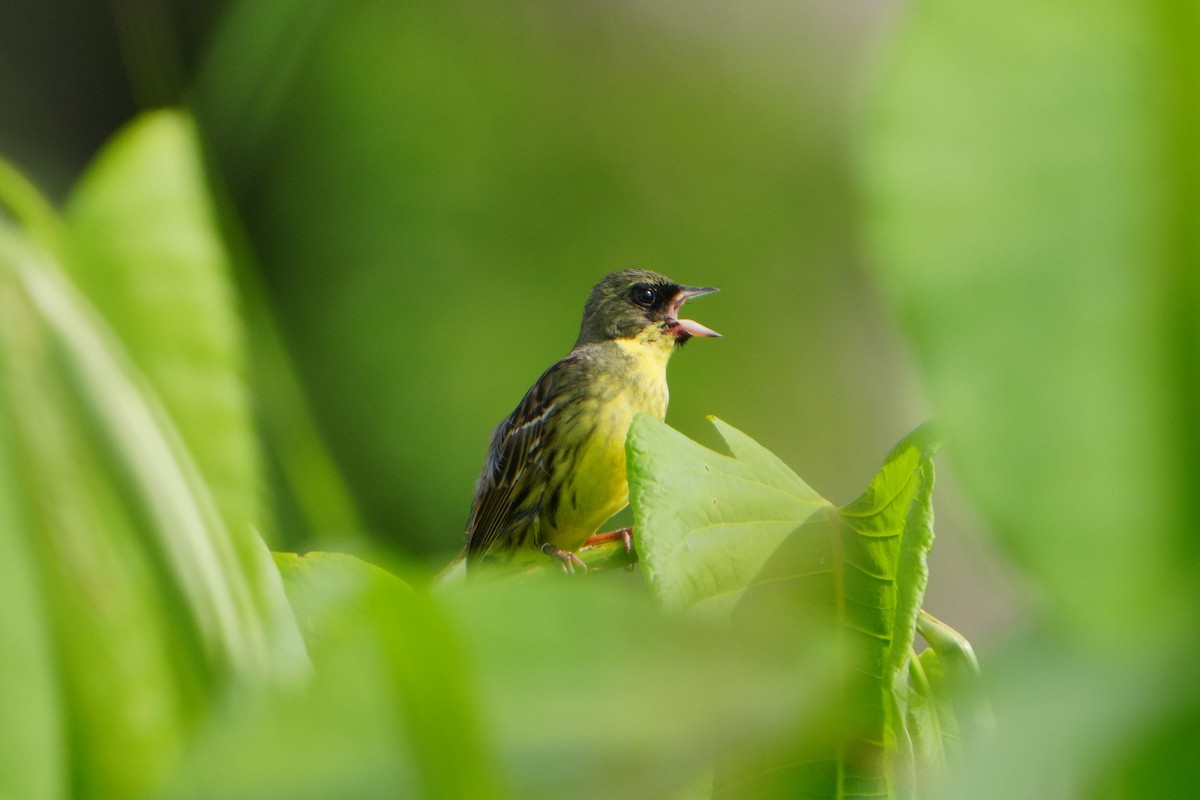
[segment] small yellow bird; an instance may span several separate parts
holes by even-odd
[[[610,273],[593,288],[584,309],[579,337],[569,354],[551,366],[532,386],[515,410],[495,428],[474,497],[465,533],[468,569],[486,561],[509,562],[540,552],[553,558],[568,572],[584,564],[575,553],[604,522],[628,504],[625,441],[631,421],[640,412],[664,420],[668,403],[666,368],[671,353],[692,337],[720,337],[716,332],[692,320],[678,318],[680,307],[689,299],[717,291],[713,288],[685,287],[649,270],[633,269]]]

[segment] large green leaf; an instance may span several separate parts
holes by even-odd
[[[733,459],[714,452],[661,424],[639,416],[631,428],[628,440],[631,502],[634,509],[639,549],[646,578],[656,595],[668,608],[728,614],[782,543],[796,528],[832,507],[776,457],[724,423],[713,421],[734,453]]]
[[[1186,522],[1196,478],[1196,366],[1200,361],[1200,298],[1195,289],[1196,262],[1183,266],[1177,237],[1195,233],[1175,229],[1178,202],[1191,202],[1188,225],[1195,229],[1196,197],[1179,197],[1162,146],[1173,134],[1174,109],[1160,105],[1158,89],[1175,84],[1147,54],[1159,49],[1155,3],[1020,3],[1014,8],[936,0],[913,8],[877,98],[867,161],[878,269],[908,329],[937,413],[956,441],[956,462],[963,481],[999,534],[1048,590],[1056,614],[1092,637],[1114,641],[1147,613],[1163,612],[1189,577],[1177,557],[1182,550],[1195,554],[1192,523]]]
[[[7,426],[11,413],[7,397],[0,393],[0,571],[0,648],[4,664],[0,671],[0,797],[45,800],[66,797],[68,781],[66,729],[61,700],[59,696],[46,597],[39,578],[33,543],[24,534],[29,528],[13,456],[16,451]],[[8,383],[4,363],[0,358],[0,390]],[[6,306],[2,298],[7,289],[0,275],[0,311]]]
[[[836,660],[826,640],[781,638],[770,625],[735,625],[708,619],[682,620],[659,609],[635,581],[621,581],[619,571],[597,580],[548,572],[536,579],[471,580],[438,597],[460,633],[488,732],[494,738],[514,796],[525,798],[661,798],[683,786],[695,787],[698,773],[715,764],[736,771],[789,743],[827,729],[838,708]]]
[[[484,745],[473,700],[464,677],[461,652],[429,595],[416,592],[390,573],[350,556],[330,553],[278,554],[275,558],[314,663],[314,679],[300,691],[236,697],[199,742],[164,796],[174,798],[374,798],[405,797],[446,798],[504,796],[504,787],[491,755]]]
[[[143,544],[170,574],[170,583],[179,589],[215,660],[240,671],[267,671],[277,657],[291,661],[299,647],[279,584],[263,543],[247,525],[233,531],[223,523],[209,488],[170,416],[108,325],[70,282],[61,266],[35,246],[13,247],[10,273],[29,307],[34,331],[24,341],[14,332],[14,344],[32,349],[18,358],[31,369],[62,369],[61,377],[33,374],[27,387],[17,381],[23,408],[38,406],[38,395],[61,393],[66,403],[80,403],[96,424],[93,432],[104,447],[103,456],[114,459],[112,474],[121,478],[136,498],[137,513],[149,522],[154,533]],[[50,442],[30,446],[31,458],[58,452]],[[73,411],[59,408],[31,411],[69,418]],[[18,418],[33,438],[43,435],[31,422]],[[56,389],[48,384],[55,380],[70,382]],[[80,439],[78,432],[68,438],[73,443]]]
[[[379,649],[387,667],[386,686],[417,772],[423,796],[431,798],[485,797],[502,795],[491,759],[483,744],[473,696],[464,680],[461,653],[439,610],[426,593],[415,592],[390,573],[349,556],[334,554],[311,554],[305,557],[283,556],[276,557],[285,578],[289,596],[319,669],[338,657],[345,641],[366,634]]]
[[[122,131],[99,154],[73,192],[65,210],[70,255],[65,263],[76,286],[103,316],[142,375],[150,383],[183,440],[236,543],[247,539],[251,528],[261,524],[259,457],[246,387],[243,335],[232,284],[229,258],[218,231],[213,206],[207,191],[196,136],[190,117],[177,111],[165,110],[143,116]]]
[[[0,406],[7,447],[5,456],[20,479],[10,535],[18,538],[10,557],[19,565],[24,551],[32,554],[37,582],[13,581],[13,591],[34,590],[39,596],[18,606],[33,617],[25,629],[30,665],[39,664],[37,631],[48,631],[54,661],[52,702],[40,704],[36,680],[29,696],[28,745],[36,749],[64,718],[68,751],[57,764],[73,797],[124,797],[142,794],[164,775],[202,714],[228,678],[294,674],[304,669],[305,654],[268,552],[244,518],[233,528],[227,526],[174,416],[196,437],[195,418],[212,421],[214,438],[228,440],[252,434],[221,427],[221,402],[201,392],[169,409],[157,392],[171,382],[163,369],[153,383],[146,378],[109,322],[138,316],[137,310],[112,303],[103,318],[73,283],[64,262],[78,258],[71,229],[7,169],[0,190],[27,189],[0,198],[26,230],[0,217]],[[196,357],[196,343],[184,337],[155,339],[155,328],[117,322],[127,339],[138,341],[141,357],[184,366]],[[176,215],[155,222],[180,234],[179,246],[204,251],[211,242],[179,233],[206,229],[202,208],[163,202]],[[122,251],[121,236],[141,237],[137,220],[112,217],[113,251]],[[150,154],[169,175],[179,154],[151,135]],[[196,307],[181,301],[173,310],[180,328]],[[202,310],[196,327],[213,332],[211,320]],[[214,362],[203,380],[223,381]],[[46,766],[31,758],[31,777]],[[119,169],[104,180],[123,184]],[[228,302],[217,294],[203,302]],[[133,169],[130,186],[142,183]]]
[[[240,647],[242,638],[218,629],[218,605],[203,600],[190,608],[169,572],[164,575],[155,550],[143,544],[154,535],[149,503],[127,502],[130,476],[106,439],[107,421],[96,421],[92,403],[110,404],[109,413],[119,413],[121,403],[113,397],[130,390],[127,376],[105,358],[85,366],[64,351],[95,346],[108,356],[103,335],[72,314],[79,309],[63,298],[64,283],[49,276],[52,267],[10,229],[0,227],[0,359],[11,457],[18,466],[26,514],[13,531],[36,556],[42,601],[26,606],[29,614],[41,614],[53,633],[56,669],[55,699],[69,723],[71,789],[80,796],[128,796],[144,790],[159,777],[181,741],[229,645]],[[55,305],[53,311],[85,327],[73,343],[64,342],[31,292],[30,281],[43,292],[41,299]],[[131,436],[146,472],[161,469],[160,450]],[[153,419],[136,418],[141,422],[157,434]],[[208,623],[211,651],[202,632]]]
[[[941,442],[929,427],[918,429],[895,448],[861,498],[839,510],[818,495],[772,454],[734,428],[714,420],[732,455],[722,455],[696,444],[659,422],[640,416],[631,428],[628,444],[631,493],[640,554],[652,589],[668,606],[703,614],[727,612],[744,621],[763,614],[763,607],[779,617],[776,623],[794,627],[796,618],[819,619],[843,644],[847,671],[854,674],[853,736],[828,752],[809,753],[803,765],[770,772],[763,780],[737,783],[736,792],[800,791],[817,796],[887,795],[895,790],[893,758],[906,734],[895,691],[904,681],[918,613],[926,582],[926,555],[932,543],[932,456]]]
[[[634,582],[619,580],[620,573],[598,580],[567,578],[551,570],[538,576],[467,581],[430,594],[406,585],[380,569],[345,555],[277,556],[315,664],[314,682],[303,693],[232,705],[192,755],[167,797],[281,798],[380,797],[662,798],[681,786],[699,787],[698,775],[707,764],[739,765],[796,738],[801,721],[817,725],[837,711],[832,652],[816,643],[779,640],[772,632],[703,621],[682,621],[664,615]]]
[[[954,439],[958,474],[990,526],[1034,580],[1043,614],[1035,631],[1007,643],[1003,658],[989,670],[998,734],[973,752],[946,796],[984,798],[1102,796],[1128,757],[1155,741],[1190,741],[1164,732],[1196,709],[1194,665],[1200,633],[1196,620],[1198,556],[1195,507],[1200,464],[1200,165],[1195,144],[1200,137],[1200,6],[1173,2],[1017,2],[1003,5],[932,0],[912,6],[880,78],[864,154],[876,268],[904,324],[935,411]],[[1163,751],[1160,781],[1126,781],[1121,797],[1178,795],[1154,786],[1196,783],[1186,757],[1172,758]]]

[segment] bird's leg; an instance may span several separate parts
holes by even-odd
[[[546,543],[541,546],[541,551],[545,554],[556,560],[565,574],[574,574],[576,565],[584,571],[588,569],[585,563],[579,557],[576,553],[564,550],[555,546],[550,543]]]
[[[619,540],[623,542],[626,553],[629,554],[632,552],[632,534],[633,532],[631,527],[625,527],[611,531],[594,534],[584,542],[583,547],[593,546],[612,541]]]

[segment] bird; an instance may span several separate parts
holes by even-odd
[[[601,525],[628,504],[625,440],[632,420],[639,412],[664,421],[668,404],[667,365],[672,352],[692,338],[720,338],[720,333],[678,314],[686,301],[718,291],[711,287],[687,287],[649,269],[625,269],[607,275],[592,288],[584,308],[578,338],[569,353],[547,368],[514,409],[493,431],[482,471],[477,479],[465,533],[466,566],[469,573],[486,564],[526,565],[548,556],[566,572],[587,568],[575,552],[586,543],[611,535],[595,533]],[[630,547],[628,528],[614,532]]]

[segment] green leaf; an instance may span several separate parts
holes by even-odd
[[[1200,137],[1200,6],[1174,2],[976,4],[933,0],[912,6],[882,72],[864,152],[875,266],[906,329],[929,396],[954,442],[957,473],[991,529],[1024,568],[1039,596],[1033,632],[1009,642],[988,671],[998,733],[972,752],[945,796],[971,798],[1105,796],[1130,754],[1145,749],[1149,735],[1196,702],[1197,582],[1196,491],[1200,476],[1200,164],[1195,143]],[[1181,757],[1160,776],[1159,784],[1196,783]]]
[[[1166,659],[1160,650],[1134,648],[1104,659],[1085,652],[1058,633],[1040,632],[1009,643],[987,661],[988,697],[995,712],[995,732],[974,744],[966,739],[964,757],[933,796],[945,800],[968,797],[984,800],[1003,800],[1014,797],[1034,797],[1067,800],[1080,797],[1126,797],[1126,793],[1105,794],[1106,778],[1121,774],[1129,757],[1165,722],[1200,707],[1194,672],[1198,651],[1194,640],[1178,642]],[[1183,775],[1194,776],[1194,766],[1186,757],[1181,763],[1159,765],[1164,771],[1155,782],[1168,785]],[[1129,797],[1164,797],[1172,794],[1130,792]]]
[[[878,475],[859,499],[839,510],[818,495],[772,454],[729,425],[713,420],[733,455],[727,457],[698,445],[659,422],[640,416],[632,425],[628,441],[631,494],[639,553],[653,591],[670,607],[705,614],[717,611],[745,620],[769,614],[790,627],[801,617],[825,623],[843,645],[847,671],[856,674],[853,738],[832,753],[812,754],[805,765],[768,776],[771,786],[791,785],[795,790],[829,797],[894,791],[892,759],[906,735],[895,693],[904,679],[927,574],[925,557],[932,543],[932,458],[941,441],[929,426],[918,428],[892,451]]]
[[[961,736],[950,693],[947,686],[940,657],[934,649],[928,649],[910,661],[909,689],[905,697],[908,731],[914,760],[924,768],[919,774],[941,774],[945,772],[947,757],[961,751]]]
[[[108,143],[73,191],[65,211],[71,253],[66,265],[76,286],[105,319],[142,375],[147,379],[179,433],[235,542],[245,540],[262,522],[259,452],[246,389],[244,338],[232,285],[230,261],[217,228],[214,210],[206,188],[194,123],[183,113],[167,110],[141,116]]]
[[[906,327],[938,416],[955,441],[956,468],[993,528],[1045,588],[1054,613],[1081,634],[1119,646],[1145,616],[1171,612],[1191,581],[1197,554],[1191,513],[1200,447],[1195,409],[1200,402],[1200,296],[1196,265],[1197,171],[1175,171],[1165,160],[1171,140],[1188,141],[1182,156],[1193,165],[1197,104],[1166,99],[1187,82],[1146,54],[1168,52],[1182,30],[1197,32],[1195,14],[1166,12],[1154,3],[1021,3],[1001,8],[936,0],[915,7],[903,28],[876,99],[866,160],[877,268]],[[1187,119],[1191,134],[1175,128]]]
[[[662,611],[636,583],[615,572],[602,579],[569,578],[550,572],[538,577],[468,581],[437,596],[462,638],[471,682],[480,688],[479,700],[487,730],[496,743],[514,796],[525,798],[662,798],[677,790],[694,797],[701,791],[704,770],[715,765],[735,772],[799,739],[812,737],[802,729],[825,730],[838,708],[836,660],[824,639],[798,640],[780,637],[770,625],[734,625],[709,619],[682,619]]]
[[[96,418],[98,430],[154,527],[151,549],[172,573],[205,637],[207,645],[220,654],[217,658],[239,672],[262,672],[296,660],[298,642],[265,546],[245,521],[231,529],[224,524],[210,490],[170,416],[107,325],[67,279],[61,267],[33,253],[17,267],[17,273],[50,338],[62,356],[63,367],[89,411]],[[179,343],[179,364],[185,364],[190,354],[187,344]],[[219,408],[213,416],[216,439],[223,429],[214,419],[224,413]],[[171,349],[164,344],[158,352],[169,362]],[[217,372],[204,372],[205,377],[222,382]],[[152,330],[141,331],[142,340],[153,339]],[[192,309],[176,309],[182,318]]]
[[[61,259],[78,257],[75,247],[58,247],[74,235],[43,203],[19,202],[42,211],[17,214],[17,219],[38,218],[35,228],[27,232],[0,218],[0,414],[22,498],[12,506],[24,510],[10,531],[34,557],[40,601],[20,605],[41,620],[32,620],[25,634],[48,630],[53,654],[54,706],[68,723],[70,753],[61,760],[73,797],[139,797],[161,779],[217,692],[232,678],[292,677],[307,667],[303,647],[268,552],[244,519],[235,532],[226,526],[204,477],[169,411],[111,327],[72,282]],[[179,365],[189,361],[192,344],[168,336],[140,351],[168,363],[174,346]],[[142,236],[134,222],[112,217],[113,251],[124,248],[120,235]],[[31,748],[56,724],[43,705],[42,717],[29,720]],[[149,148],[167,175],[175,168],[171,148]],[[204,393],[175,409],[183,417],[202,408]],[[198,209],[175,206],[182,229],[202,229],[186,221]],[[208,243],[180,235],[180,245],[203,251]],[[175,327],[186,326],[190,305],[179,304]],[[137,311],[112,304],[109,314],[136,317]],[[121,158],[105,181],[121,184]],[[37,639],[29,639],[30,664],[37,664]],[[138,334],[147,343],[156,333],[147,327]],[[4,179],[0,191],[17,184]]]
[[[314,663],[313,682],[300,693],[236,698],[189,756],[182,771],[161,798],[368,798],[385,797],[658,798],[680,789],[701,797],[709,764],[741,764],[796,737],[797,720],[825,720],[836,711],[832,653],[813,642],[784,642],[768,631],[669,618],[631,581],[568,579],[550,571],[540,576],[462,582],[431,595],[349,555],[276,555]]]
[[[329,661],[330,647],[341,650],[343,637],[368,636],[380,650],[387,667],[388,686],[426,798],[499,797],[495,765],[483,742],[474,701],[464,679],[459,646],[438,609],[427,594],[416,592],[386,571],[346,555],[317,553],[304,556],[277,556],[291,600],[319,670]]]
[[[983,699],[979,666],[970,645],[963,636],[922,610],[917,619],[917,631],[929,645],[928,649],[909,661],[907,686],[903,694],[915,780],[920,788],[944,777],[950,763],[961,758],[965,738],[977,742],[983,734],[991,729],[990,714]]]
[[[165,797],[291,798],[420,796],[429,798],[492,797],[504,794],[494,762],[482,739],[472,697],[464,679],[460,651],[442,615],[430,599],[383,570],[350,556],[330,553],[280,554],[274,556],[315,666],[314,680],[299,693],[256,695],[225,708],[219,725],[201,741]],[[284,761],[274,755],[282,749],[289,754]]]
[[[60,253],[64,234],[62,221],[51,204],[26,177],[7,161],[0,159],[0,208],[12,218],[12,222],[42,247],[56,254]]]
[[[23,543],[14,549],[19,559],[22,546],[34,555],[40,600],[23,607],[50,631],[55,667],[53,701],[69,724],[69,785],[76,796],[126,797],[141,793],[160,777],[196,716],[198,701],[213,684],[215,654],[206,650],[194,612],[182,600],[171,576],[163,574],[154,551],[143,546],[153,527],[145,525],[147,509],[128,502],[121,463],[113,459],[74,380],[80,377],[61,355],[62,345],[24,281],[36,270],[48,269],[35,250],[8,227],[0,225],[0,372],[3,376],[3,409],[12,459],[22,476],[20,506],[27,511],[10,532]]]
[[[992,727],[991,713],[982,692],[981,671],[972,646],[959,632],[922,610],[917,619],[917,631],[929,645],[929,650],[937,659],[945,686],[958,697],[966,712],[962,715],[966,722],[958,726],[976,737]]]
[[[658,598],[667,608],[726,616],[783,541],[798,527],[831,506],[774,456],[719,420],[712,420],[738,458],[719,455],[650,418],[637,417],[627,439],[631,504],[634,510],[638,549],[647,581]]]
[[[34,543],[24,534],[29,529],[13,457],[15,449],[8,430],[8,398],[0,394],[0,575],[0,651],[3,655],[3,667],[0,671],[0,797],[51,800],[67,797],[68,782],[66,727],[58,689],[47,600],[39,578]],[[6,376],[0,359],[0,389],[6,385]],[[0,295],[6,289],[0,275]]]

